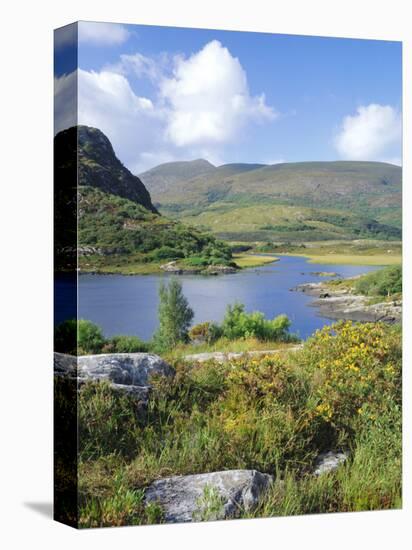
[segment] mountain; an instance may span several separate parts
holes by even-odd
[[[334,208],[338,206],[346,208],[350,205],[359,206],[359,201],[371,208],[400,207],[401,197],[401,184],[402,172],[400,167],[385,163],[340,161],[342,162],[310,162],[278,164],[247,170],[241,164],[238,171],[235,164],[231,174],[225,173],[225,167],[218,168],[211,173],[180,181],[171,188],[163,191],[152,191],[153,200],[166,208],[170,205],[182,204],[184,208],[207,205],[214,201],[214,195],[232,202],[247,201],[260,202],[269,200],[294,205],[299,204],[316,207],[326,206]]]
[[[181,161],[165,163],[158,166],[139,175],[140,178],[151,193],[160,193],[172,189],[175,184],[184,181],[200,176],[208,174],[215,171],[216,167],[206,160],[201,159],[189,161]]]
[[[108,138],[98,129],[86,126],[77,126],[78,150],[78,169],[79,185],[85,185],[97,188],[104,192],[113,194],[137,203],[153,212],[157,212],[152,203],[150,195],[146,188],[140,179],[132,174],[118,159]],[[75,132],[76,128],[71,128],[66,132]]]
[[[78,250],[80,269],[92,271],[149,272],[158,269],[159,264],[174,260],[186,266],[202,269],[210,265],[229,265],[233,262],[230,250],[226,244],[196,228],[187,226],[159,214],[153,205],[149,193],[140,179],[129,172],[117,158],[108,138],[99,129],[82,126],[67,129],[55,136],[55,226],[57,266],[63,268],[75,265]]]
[[[322,238],[323,229],[325,238],[336,238],[339,234],[351,239],[359,236],[399,238],[401,225],[402,171],[400,167],[381,162],[338,161],[334,162],[307,162],[270,165],[224,165],[206,174],[183,180],[166,189],[153,191],[153,200],[158,208],[163,212],[188,222],[203,226],[221,237],[238,239],[242,233],[253,233],[258,241],[266,235],[282,239],[304,237],[303,228],[298,227],[301,221],[302,208],[313,209],[303,215],[307,221],[308,239],[314,231],[314,239]],[[285,224],[277,219],[281,207],[289,207],[288,214],[289,223]],[[262,228],[269,225],[275,228],[267,234]],[[253,207],[253,211],[247,211],[246,207]],[[287,228],[291,228],[293,235],[289,234]],[[322,223],[330,224],[322,228]]]

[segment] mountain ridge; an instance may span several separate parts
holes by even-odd
[[[83,125],[65,131],[72,132],[77,131],[78,185],[85,185],[98,188],[102,191],[128,199],[141,205],[150,211],[157,213],[157,209],[153,206],[150,194],[140,179],[129,171],[118,159],[108,138],[99,129]]]
[[[400,227],[402,179],[402,169],[398,166],[386,163],[363,161],[314,161],[308,162],[266,165],[251,169],[248,165],[228,165],[216,168],[213,172],[174,183],[172,187],[152,190],[153,201],[161,211],[179,216],[215,205],[232,203],[241,204],[270,204],[348,210]],[[236,166],[241,166],[237,171]]]

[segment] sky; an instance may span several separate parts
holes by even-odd
[[[108,136],[118,157],[136,175],[163,162],[204,158],[216,165],[238,162],[273,164],[283,162],[346,160],[369,160],[401,164],[402,44],[398,42],[149,26],[80,22],[77,26],[65,27],[55,32],[55,132],[73,124],[74,96],[77,88],[77,123],[97,127]]]

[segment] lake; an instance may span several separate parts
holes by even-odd
[[[257,268],[246,269],[234,274],[215,276],[183,275],[178,277],[182,283],[183,291],[195,313],[194,323],[210,320],[219,322],[223,319],[227,305],[237,301],[243,303],[248,311],[262,311],[268,319],[285,313],[292,322],[291,331],[305,339],[318,328],[333,322],[318,315],[316,309],[307,305],[314,299],[300,292],[293,292],[289,289],[301,283],[318,281],[328,279],[313,274],[313,272],[335,272],[342,277],[348,277],[376,270],[378,266],[364,266],[313,264],[301,257],[281,256],[278,262]],[[88,319],[98,324],[103,330],[106,337],[119,334],[136,335],[143,339],[150,339],[157,327],[158,289],[160,281],[169,279],[172,275],[138,275],[134,276],[112,275],[83,274],[79,275],[79,318]],[[56,306],[56,323],[60,322],[66,318],[73,317],[73,312],[68,310],[70,293],[73,292],[73,281],[63,277],[56,281],[57,288],[56,297],[60,301]]]

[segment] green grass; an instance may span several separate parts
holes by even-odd
[[[154,194],[154,198],[166,211],[180,213],[189,212],[197,207],[204,210],[208,205],[224,201],[244,205],[258,203],[264,204],[270,201],[293,206],[332,208],[338,208],[346,212],[356,212],[365,217],[377,219],[383,218],[390,224],[398,222],[401,203],[401,187],[402,175],[401,168],[382,163],[348,162],[306,162],[281,164],[263,167],[250,171],[241,171],[227,175],[217,171],[186,181],[177,182],[168,189]]]
[[[145,262],[140,258],[136,258],[132,255],[131,257],[116,257],[104,258],[94,255],[86,258],[80,263],[81,271],[85,273],[91,273],[96,272],[104,274],[142,275],[146,275],[160,273],[164,273],[160,266],[166,262]]]
[[[112,390],[107,384],[95,382],[83,385],[80,391],[79,410],[79,459],[80,523],[82,527],[162,522],[161,511],[142,507],[141,492],[153,480],[172,475],[182,475],[238,468],[250,468],[271,474],[285,483],[275,484],[256,510],[243,516],[281,515],[398,508],[401,503],[401,335],[399,327],[373,323],[362,324],[341,323],[320,330],[297,352],[257,358],[247,356],[221,364],[212,361],[193,367],[175,359],[176,377],[171,381],[156,377],[146,414],[137,416],[131,399]],[[336,472],[315,478],[309,474],[318,453],[333,449],[349,450],[349,461]]]
[[[300,256],[308,258],[309,263],[332,264],[371,265],[394,265],[401,264],[402,260],[402,243],[398,241],[389,242],[380,240],[362,239],[348,241],[343,241],[339,240],[320,243],[318,242],[306,242],[299,245],[290,244],[277,245],[268,243],[264,246],[266,250],[278,255],[287,255]],[[260,243],[256,248],[262,246]]]
[[[256,267],[266,265],[280,260],[275,256],[267,256],[251,254],[234,254],[233,258],[236,264],[241,268],[245,268]]]
[[[400,238],[400,229],[357,215],[350,211],[345,212],[334,209],[324,209],[293,205],[279,204],[269,199],[263,204],[243,204],[224,202],[219,202],[207,205],[200,211],[180,216],[183,222],[209,231],[221,238],[232,241],[238,240],[251,242],[256,241],[315,241],[362,238]]]
[[[367,255],[355,254],[330,254],[318,255],[309,253],[301,254],[292,253],[293,256],[302,256],[308,258],[308,263],[315,263],[320,264],[325,263],[333,265],[341,264],[352,265],[369,265],[373,266],[396,265],[400,264],[403,258],[399,255],[394,255],[390,256],[385,254]]]

